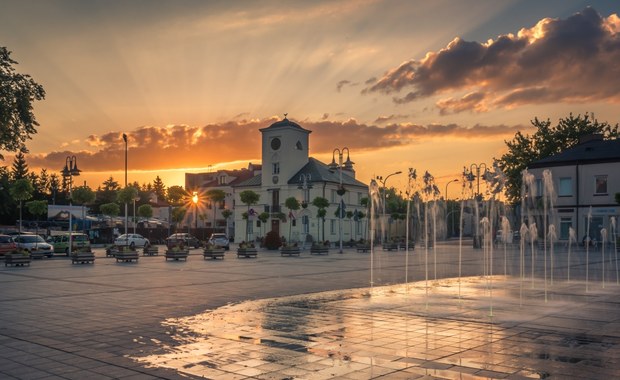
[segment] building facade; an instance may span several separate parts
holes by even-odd
[[[601,241],[603,228],[606,232],[607,241],[611,242],[617,232],[615,228],[615,222],[620,214],[620,206],[615,200],[615,194],[620,192],[620,140],[603,140],[601,135],[591,135],[583,138],[578,145],[558,154],[533,162],[528,168],[528,172],[534,175],[536,192],[536,196],[542,196],[545,184],[543,174],[545,170],[549,170],[557,200],[554,208],[555,212],[555,219],[558,240],[568,241],[570,228],[575,231],[575,237],[578,243],[582,243],[588,234],[591,240]]]
[[[190,191],[195,187],[203,194],[214,188],[222,189],[226,194],[226,208],[232,210],[232,216],[226,223],[228,233],[236,242],[257,240],[265,236],[267,232],[274,231],[287,240],[298,242],[307,242],[320,240],[339,241],[341,235],[343,241],[356,240],[366,236],[364,229],[365,223],[351,215],[357,215],[357,211],[364,211],[360,201],[369,194],[367,185],[355,179],[355,172],[347,150],[343,156],[347,160],[340,165],[337,155],[334,163],[328,165],[310,157],[310,131],[285,118],[261,130],[261,147],[262,160],[261,165],[252,165],[240,171],[222,171],[211,173],[186,174],[186,189]],[[310,204],[317,197],[326,198],[329,203],[324,222],[316,217],[318,209]],[[247,205],[241,201],[240,194],[246,190],[251,190],[260,196],[257,204]],[[299,211],[288,210],[285,206],[285,200],[290,197],[296,198],[302,206]],[[268,214],[268,220],[264,223],[259,220],[258,216],[264,213]],[[341,205],[343,218],[338,218]],[[340,195],[340,188],[344,188],[344,195]]]

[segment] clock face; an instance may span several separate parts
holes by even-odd
[[[271,140],[271,146],[272,150],[278,150],[281,146],[281,141],[280,139],[276,137]]]

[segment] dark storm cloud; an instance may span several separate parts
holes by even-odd
[[[531,28],[521,29],[517,35],[507,34],[485,43],[466,41],[456,38],[440,51],[427,53],[423,59],[407,61],[388,71],[378,80],[372,80],[362,93],[401,94],[404,90],[409,92],[394,98],[394,103],[407,103],[422,98],[459,91],[465,91],[471,94],[459,99],[450,98],[439,101],[437,105],[442,113],[457,113],[468,109],[480,112],[488,109],[546,102],[620,101],[620,20],[616,14],[603,18],[593,8],[588,8],[565,19],[543,19]]]

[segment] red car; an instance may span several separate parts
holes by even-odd
[[[17,248],[17,246],[12,237],[8,235],[0,235],[0,255],[4,256],[7,253],[9,253]]]

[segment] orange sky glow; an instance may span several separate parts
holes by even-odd
[[[148,183],[159,175],[167,186],[184,184],[184,173],[241,168],[260,161],[260,131],[287,113],[289,118],[310,131],[310,155],[329,164],[334,148],[348,147],[360,181],[410,168],[433,173],[442,192],[446,184],[475,162],[490,164],[506,150],[505,144],[516,132],[531,133],[530,121],[535,117],[555,121],[570,114],[592,112],[599,121],[618,123],[616,110],[620,99],[620,23],[616,1],[534,1],[399,1],[365,0],[266,2],[150,1],[135,0],[124,2],[58,0],[46,2],[4,1],[0,21],[1,44],[10,50],[20,72],[29,74],[46,89],[46,99],[34,104],[39,130],[28,143],[27,163],[33,171],[59,172],[68,156],[76,155],[83,176],[75,180],[95,188],[110,176],[122,184],[124,180],[124,132],[128,137],[128,182]],[[390,178],[389,185],[404,189],[408,177],[404,174]],[[460,195],[458,183],[449,186],[450,199]],[[2,152],[9,167],[13,154]]]

